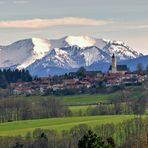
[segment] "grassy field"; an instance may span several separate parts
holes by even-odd
[[[69,106],[76,105],[74,106],[83,105],[91,105],[96,104],[101,101],[104,101],[114,96],[116,94],[114,93],[112,94],[91,94],[93,95],[89,94],[76,95],[68,96],[13,96],[13,97],[21,99],[26,99],[32,101],[30,102],[35,102],[45,99],[45,100],[53,97],[54,98],[61,99],[64,103],[66,105],[71,105]]]
[[[53,129],[58,131],[59,132],[63,130],[67,130],[76,125],[83,124],[87,124],[91,126],[94,126],[98,124],[113,123],[118,123],[131,118],[134,116],[128,115],[114,115],[112,116],[94,116],[80,117],[76,117],[58,118],[43,119],[35,120],[17,121],[16,122],[2,123],[0,125],[0,136],[15,136],[19,135],[26,136],[24,135],[28,132],[32,132],[32,131],[37,128],[48,129]]]
[[[85,105],[83,106],[69,106],[69,109],[73,112],[78,112],[80,110],[85,112],[88,108],[89,107],[94,107],[96,105]]]
[[[117,92],[106,94],[84,94],[80,95],[64,96],[38,96],[40,95],[36,96],[12,96],[12,98],[26,99],[31,101],[32,102],[37,102],[44,99],[47,100],[45,99],[54,98],[61,99],[64,103],[65,105],[72,106],[78,106],[95,105],[101,101],[101,102],[104,101],[109,100],[114,98],[115,95],[115,98],[121,97],[122,93],[121,91],[117,91]],[[142,95],[142,93],[136,89],[136,91],[131,90],[130,92],[130,96],[133,97],[137,97]]]
[[[76,125],[83,124],[87,124],[91,126],[94,126],[98,124],[114,123],[118,123],[131,118],[134,116],[128,115],[111,115],[109,116],[91,116],[77,117],[57,118],[44,119],[36,120],[18,121],[14,122],[2,123],[0,125],[0,136],[15,136],[20,135],[24,136],[28,132],[32,132],[35,128],[52,129],[56,130],[59,132],[63,130],[68,130],[72,127]],[[87,94],[79,95],[67,96],[53,97],[60,99],[64,102],[64,104],[69,106],[70,110],[75,114],[79,113],[80,111],[84,116],[89,106],[93,107],[98,103],[115,97],[119,98],[116,96],[120,95],[120,91],[115,93],[109,94],[92,94],[94,95]],[[17,96],[17,98],[21,99],[25,99],[29,100],[34,103],[39,101],[43,99],[48,99],[54,96],[26,96],[28,97],[22,96]],[[137,96],[141,94],[139,92],[133,93],[132,91],[131,96]],[[147,113],[148,115],[148,110]]]
[[[81,95],[67,96],[61,97],[61,98],[65,103],[67,105],[83,105],[96,104],[100,102],[101,101],[103,101],[108,99],[113,96],[115,95],[113,94],[92,94],[94,95],[87,94],[83,94],[85,95]]]
[[[96,106],[97,105],[84,105],[82,106],[69,106],[69,108],[72,112],[74,116],[75,115],[76,116],[81,114],[82,115],[86,115],[87,110],[90,106],[92,108]]]

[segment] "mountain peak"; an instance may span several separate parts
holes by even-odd
[[[34,50],[35,54],[40,55],[40,56],[44,55],[48,52],[50,51],[50,46],[52,45],[50,45],[48,40],[46,39],[36,38],[32,38],[32,42],[34,46]]]
[[[79,46],[77,47],[83,48],[93,46],[96,42],[96,40],[87,36],[67,36],[65,39],[66,42],[71,46]]]

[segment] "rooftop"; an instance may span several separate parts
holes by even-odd
[[[117,65],[117,71],[128,71],[128,69],[127,65]],[[110,66],[109,70],[113,69],[112,68],[112,66]]]

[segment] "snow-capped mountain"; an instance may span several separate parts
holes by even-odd
[[[89,66],[93,64],[94,63],[105,62],[109,62],[111,61],[111,57],[113,53],[117,53],[116,54],[118,61],[133,59],[142,56],[142,54],[134,50],[125,44],[125,43],[117,41],[113,41],[102,39],[91,38],[87,36],[68,36],[63,38],[55,40],[51,40],[36,38],[29,39],[23,40],[18,41],[10,45],[6,46],[0,46],[0,67],[15,67],[19,69],[26,68],[28,68],[31,72],[36,71],[40,71],[44,69],[45,71],[50,72],[52,67],[53,68],[60,68],[65,69],[78,68],[81,66]]]
[[[23,68],[25,68],[30,65],[38,59],[40,59],[42,58],[49,52],[50,48],[47,40],[39,39],[38,39],[32,38],[34,39],[29,39],[18,41],[8,46],[0,46],[0,67],[8,67],[15,66],[20,69]]]

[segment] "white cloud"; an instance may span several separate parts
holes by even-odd
[[[137,30],[138,29],[139,30],[144,29],[148,29],[148,24],[143,24],[139,25],[127,25],[122,28],[125,30]]]
[[[73,17],[64,17],[66,18],[50,19],[39,19],[23,20],[7,21],[0,21],[0,28],[46,28],[52,26],[69,25],[74,25],[91,26],[99,26],[106,25],[112,23],[111,21],[105,20],[98,20],[85,18]]]
[[[106,26],[108,27],[104,30],[102,31],[107,32],[116,32],[121,31],[119,32],[123,31],[127,31],[140,30],[147,30],[148,28],[148,23],[144,24],[136,24],[126,23],[114,22],[114,23],[109,26],[111,27]]]
[[[141,25],[139,26],[135,27],[138,29],[148,29],[148,25]]]

